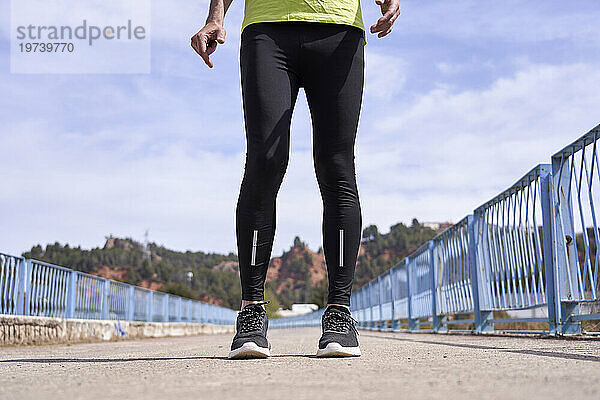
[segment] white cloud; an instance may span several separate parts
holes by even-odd
[[[600,28],[596,22],[599,10],[596,3],[588,1],[571,2],[568,7],[562,7],[563,3],[555,1],[533,2],[514,0],[498,2],[485,2],[474,0],[467,0],[426,2],[411,0],[405,0],[402,5],[402,14],[398,21],[396,30],[401,34],[437,35],[449,39],[461,40],[468,39],[476,41],[493,39],[510,42],[541,42],[559,39],[566,39],[572,41],[592,41],[597,43],[600,36]]]
[[[426,129],[437,137],[447,137],[463,134],[481,135],[489,140],[524,138],[537,138],[543,131],[546,138],[560,134],[557,126],[563,127],[568,123],[575,124],[581,128],[594,116],[593,111],[599,96],[589,87],[600,87],[600,73],[595,65],[576,64],[560,66],[530,65],[512,76],[500,78],[489,87],[479,91],[472,90],[453,93],[443,89],[436,89],[420,97],[406,110],[381,119],[377,126],[383,131],[396,136],[398,131],[423,131],[423,124],[426,120]],[[497,133],[488,136],[485,132]]]
[[[394,55],[390,55],[376,50],[367,52],[365,65],[365,97],[371,97],[383,100],[388,100],[397,94],[401,92],[406,81],[406,76],[404,71],[406,67],[406,63],[400,58]]]

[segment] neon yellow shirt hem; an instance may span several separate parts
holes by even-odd
[[[365,43],[367,43],[366,31],[361,21],[350,23],[346,18],[338,17],[329,14],[307,13],[295,13],[295,14],[280,18],[264,18],[244,19],[241,29],[241,33],[248,26],[252,24],[264,22],[286,22],[290,21],[307,22],[328,23],[354,26],[362,30]]]

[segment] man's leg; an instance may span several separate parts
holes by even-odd
[[[270,345],[267,339],[268,320],[262,302],[264,295],[264,285],[275,233],[276,197],[286,170],[289,156],[289,140],[291,117],[299,87],[296,76],[290,65],[291,53],[297,42],[282,25],[257,24],[249,26],[243,30],[240,52],[241,77],[247,146],[245,169],[236,209],[236,230],[242,293],[242,308],[236,321],[236,334],[233,340],[229,358],[261,358],[270,356]]]
[[[242,301],[263,301],[265,279],[271,253],[276,224],[276,197],[286,170],[289,157],[289,139],[291,118],[299,87],[297,79],[292,67],[290,58],[295,42],[282,24],[255,24],[246,28],[243,33],[240,53],[241,77],[247,146],[245,170],[236,209],[236,229],[239,263],[242,288]]]
[[[364,40],[361,31],[352,27],[331,25],[312,30],[304,44],[303,57],[303,80],[313,122],[313,147],[314,165],[323,202],[323,237],[329,284],[328,307],[323,316],[323,335],[319,343],[318,356],[359,356],[360,351],[353,321],[348,309],[361,235],[362,218],[355,173],[354,147],[362,100],[364,76],[364,61],[363,54]]]
[[[306,35],[318,39],[305,44],[307,61],[304,65],[306,71],[303,75],[305,89],[313,122],[313,148],[314,164],[318,182],[323,201],[323,231],[324,251],[328,270],[329,286],[328,303],[349,306],[355,266],[360,243],[362,219],[355,174],[354,147],[362,100],[364,73],[363,50],[364,42],[360,30],[350,27],[333,25],[324,27],[323,31],[335,31],[323,38],[318,35],[319,29],[312,35]]]

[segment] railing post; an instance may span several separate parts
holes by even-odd
[[[153,322],[154,316],[154,298],[153,291],[148,291],[148,295],[147,297],[148,301],[146,319],[147,322]]]
[[[188,300],[188,322],[192,322],[193,318],[193,310],[195,302],[192,300]]]
[[[397,325],[395,317],[395,294],[396,292],[394,287],[395,281],[394,276],[395,272],[397,274],[396,266],[395,266],[391,268],[389,272],[390,276],[390,288],[391,310],[391,331],[394,331],[396,329]]]
[[[23,258],[19,260],[18,267],[18,284],[15,313],[22,315],[29,315],[29,311],[31,278],[31,264],[30,260]],[[9,314],[11,311],[9,308]]]
[[[130,285],[129,287],[128,285],[128,318],[129,322],[134,320],[135,308],[135,292],[134,294],[135,289],[134,286]]]
[[[570,189],[572,169],[571,163],[562,156],[552,158],[552,198],[554,207],[554,222],[555,234],[554,239],[555,280],[555,294],[557,307],[556,312],[556,329],[559,334],[575,334],[581,332],[581,324],[570,320],[570,316],[579,314],[579,292],[578,283],[579,275],[575,232],[574,231],[574,218],[571,197],[572,193]]]
[[[363,327],[363,318],[362,311],[363,307],[362,303],[363,303],[362,299],[362,295],[361,293],[362,289],[359,289],[355,294],[356,301],[357,315],[358,326],[361,328]]]
[[[103,279],[102,294],[102,298],[101,319],[105,320],[109,319],[109,302],[108,300],[110,288],[110,281],[106,279]]]
[[[479,281],[479,268],[477,254],[477,226],[476,216],[470,214],[467,218],[467,225],[468,247],[469,255],[470,277],[473,302],[474,324],[474,329],[475,333],[480,333],[493,330],[493,326],[487,323],[492,313],[488,312],[482,312],[481,309]]]
[[[439,332],[441,325],[441,319],[438,315],[437,310],[437,293],[436,264],[435,250],[436,244],[434,240],[431,240],[428,245],[429,259],[430,283],[431,290],[432,316],[432,330],[435,332]]]
[[[413,285],[411,281],[412,279],[412,271],[411,271],[413,260],[407,256],[406,266],[407,276],[407,289],[408,293],[407,298],[408,316],[409,330],[414,332],[417,328],[414,320],[412,316],[413,312],[412,307],[412,295]]]
[[[66,318],[75,318],[75,313],[77,298],[77,280],[78,272],[72,269],[69,274],[68,287],[67,293]]]
[[[177,311],[177,316],[176,320],[177,322],[181,322],[182,318],[181,319],[182,312],[181,307],[182,309],[182,298],[179,296],[177,296],[177,307],[176,305]]]
[[[542,219],[542,240],[544,259],[544,268],[546,280],[546,299],[548,314],[549,335],[557,335],[557,310],[560,310],[560,302],[557,295],[557,281],[555,263],[554,238],[554,227],[552,215],[552,177],[551,172],[547,166],[542,165],[540,168],[540,184]]]
[[[170,321],[169,314],[170,309],[169,308],[169,294],[165,294],[164,297],[164,301],[163,308],[164,306],[163,313],[163,322],[168,322]]]
[[[369,282],[368,287],[368,300],[370,315],[368,329],[371,330],[374,328],[375,324],[373,312],[372,289],[372,282]]]
[[[377,279],[378,290],[379,310],[379,331],[383,331],[384,329],[383,307],[383,297],[382,280],[382,276],[380,275]]]
[[[366,307],[365,290],[365,286],[361,287],[361,288],[359,292],[361,301],[360,300],[361,306],[361,320],[360,320],[362,329],[366,329],[367,327],[367,318],[366,314],[367,310]]]
[[[32,278],[32,271],[33,267],[30,259],[25,259],[26,270],[25,291],[24,304],[24,308],[25,312],[24,315],[29,315],[30,313],[31,292]]]
[[[362,317],[361,326],[365,329],[367,328],[368,324],[367,312],[366,295],[366,291],[364,286],[363,286],[360,291],[361,305],[361,313]]]

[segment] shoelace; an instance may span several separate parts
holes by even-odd
[[[353,330],[356,334],[360,334],[356,328],[354,324],[358,323],[351,315],[340,311],[334,310],[328,310],[323,317],[323,327],[324,331],[329,331],[341,333],[346,333],[348,329]]]
[[[238,315],[239,327],[239,333],[247,333],[259,330],[262,328],[263,319],[262,318],[262,314],[264,311],[261,306],[270,302],[266,301],[265,302],[257,303],[249,305],[245,307],[240,311]]]

